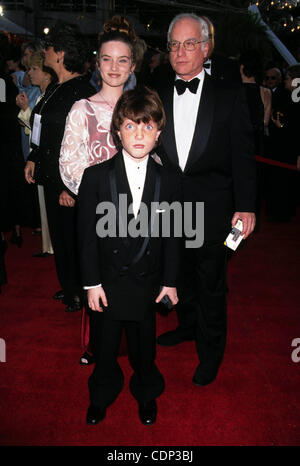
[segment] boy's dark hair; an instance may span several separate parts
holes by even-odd
[[[88,53],[88,46],[85,38],[77,25],[63,22],[57,22],[46,41],[47,46],[53,46],[55,52],[64,51],[64,65],[67,71],[82,74],[84,71],[84,66]]]
[[[135,46],[137,38],[134,29],[130,23],[125,17],[116,15],[114,16],[103,25],[103,31],[99,35],[98,52],[99,54],[102,45],[107,42],[112,41],[119,41],[125,43],[130,48],[132,56],[131,57],[134,64],[136,60]]]
[[[140,122],[147,123],[152,120],[157,124],[158,130],[162,130],[165,126],[166,118],[164,108],[159,96],[156,92],[144,86],[141,86],[123,93],[116,105],[113,113],[111,127],[111,131],[116,147],[120,150],[122,146],[118,133],[123,122],[127,118],[139,124]],[[157,144],[161,141],[159,136]]]

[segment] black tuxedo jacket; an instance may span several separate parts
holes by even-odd
[[[180,238],[175,238],[171,229],[170,237],[151,237],[144,247],[145,238],[119,237],[117,228],[117,237],[99,237],[96,233],[96,224],[108,213],[96,214],[96,207],[101,202],[114,202],[112,186],[112,180],[115,180],[117,194],[127,194],[128,206],[132,203],[132,197],[127,177],[122,153],[118,152],[111,160],[86,169],[81,183],[78,198],[78,219],[79,247],[82,281],[83,286],[93,286],[101,283],[108,299],[108,307],[104,311],[109,313],[113,319],[122,320],[141,320],[147,316],[149,312],[153,312],[155,298],[158,294],[160,285],[175,286],[179,270],[179,256]],[[158,194],[158,203],[180,201],[180,181],[177,174],[170,174],[149,156],[142,200],[147,206],[149,214],[154,197],[156,184],[160,179],[160,188]],[[122,222],[135,222],[133,214],[129,215],[117,220],[118,225]],[[156,220],[167,212],[155,213]]]
[[[183,173],[179,165],[174,129],[173,106],[173,99],[174,85],[160,94],[165,108],[167,119],[166,126],[162,134],[162,144],[157,151],[164,165],[170,170],[180,174],[183,192],[183,200],[204,202],[204,243],[224,241],[231,228],[231,219],[234,211],[255,212],[256,186],[256,168],[254,156],[253,135],[246,98],[243,89],[239,86],[230,85],[223,80],[217,80],[206,74],[202,91],[194,134],[187,162]]]

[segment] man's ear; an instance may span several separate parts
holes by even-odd
[[[210,47],[208,42],[205,42],[204,45],[203,52],[204,58],[207,58],[208,56]]]

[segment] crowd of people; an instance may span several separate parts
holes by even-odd
[[[41,250],[33,255],[42,259],[54,254],[57,275],[61,288],[52,296],[64,304],[66,313],[83,311],[84,325],[88,330],[80,365],[96,364],[89,381],[90,403],[87,413],[87,424],[96,424],[105,418],[107,408],[117,397],[123,387],[123,374],[117,361],[123,329],[126,333],[128,353],[133,372],[129,387],[138,404],[140,421],[146,425],[154,424],[157,413],[156,399],[164,389],[164,379],[155,362],[155,345],[173,346],[187,340],[195,340],[199,363],[191,379],[196,386],[205,386],[214,381],[221,365],[226,345],[226,276],[228,253],[223,241],[237,221],[242,220],[245,239],[254,231],[262,200],[266,199],[267,217],[273,221],[288,221],[295,215],[299,192],[300,153],[295,143],[297,136],[296,125],[299,120],[299,98],[300,64],[289,67],[283,73],[272,64],[264,64],[258,51],[244,51],[236,60],[218,55],[214,49],[214,27],[209,18],[182,13],[173,19],[168,30],[168,54],[149,50],[125,17],[115,16],[105,23],[100,34],[95,68],[89,68],[86,42],[78,27],[60,22],[53,28],[46,41],[31,41],[22,45],[22,57],[12,54],[7,57],[1,75],[6,82],[7,97],[1,117],[1,157],[6,176],[1,188],[1,285],[6,282],[4,256],[7,245],[5,234],[11,231],[10,242],[22,247],[22,226],[31,226],[33,234],[41,235]],[[204,203],[204,240],[200,247],[191,248],[171,230],[168,237],[124,238],[120,235],[112,238],[96,235],[96,224],[105,215],[97,207],[99,202],[112,201],[117,209],[120,194],[126,194],[132,203],[132,212],[126,222],[137,222],[141,203],[162,202],[191,203],[192,219],[196,218],[198,203]],[[177,313],[178,327],[156,338],[155,305],[166,300]],[[255,161],[255,155],[264,156],[272,165]],[[116,219],[119,234],[121,219]]]

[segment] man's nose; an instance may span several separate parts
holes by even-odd
[[[184,43],[180,43],[178,48],[177,51],[177,55],[180,56],[185,55],[186,51],[185,52],[185,48],[183,44]]]

